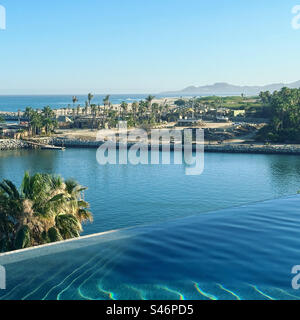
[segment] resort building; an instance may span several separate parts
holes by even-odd
[[[23,137],[28,135],[28,126],[25,124],[19,124],[21,125],[15,124],[9,124],[3,123],[5,124],[0,124],[0,137],[17,139],[21,138],[21,135]]]

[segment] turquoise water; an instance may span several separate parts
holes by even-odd
[[[46,151],[0,151],[0,179],[7,178],[12,180],[16,183],[20,184],[24,171],[58,173],[66,178],[73,177],[90,189],[86,193],[86,199],[90,202],[95,222],[84,226],[85,234],[88,234],[162,221],[167,221],[187,216],[241,205],[263,200],[278,198],[296,193],[300,188],[300,156],[271,155],[223,154],[205,154],[205,172],[199,176],[185,176],[185,165],[149,166],[100,166],[96,160],[96,149],[68,149],[64,152]]]
[[[70,243],[56,245],[51,248],[44,248],[11,257],[0,257],[0,263],[6,267],[7,275],[7,290],[0,292],[0,299],[25,299],[66,300],[73,299],[106,300],[155,299],[236,300],[253,299],[257,300],[300,299],[300,292],[292,289],[291,283],[293,276],[291,272],[293,266],[300,263],[300,195],[286,198],[248,205],[242,207],[227,209],[205,215],[198,215],[148,227],[138,227],[88,239],[84,239]]]
[[[25,170],[58,173],[65,177],[74,177],[89,188],[85,197],[90,203],[95,220],[93,224],[84,225],[85,235],[110,230],[123,229],[116,232],[49,248],[32,251],[8,261],[6,257],[0,257],[0,264],[5,265],[7,272],[7,290],[0,292],[1,299],[228,299],[298,299],[300,294],[291,288],[291,267],[300,264],[300,197],[295,195],[300,188],[300,157],[280,155],[206,154],[204,174],[197,176],[185,176],[185,165],[154,166],[100,166],[96,161],[96,149],[68,149],[64,151],[0,151],[0,178],[8,178],[19,184]]]

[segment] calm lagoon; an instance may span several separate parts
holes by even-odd
[[[87,187],[86,198],[91,204],[91,210],[94,215],[94,224],[84,225],[85,235],[115,229],[172,220],[178,218],[229,208],[265,200],[278,198],[297,193],[300,188],[300,156],[241,154],[224,154],[210,153],[205,155],[205,166],[204,173],[199,176],[186,176],[184,165],[141,165],[137,166],[129,165],[112,165],[100,166],[96,160],[96,149],[68,149],[64,152],[23,150],[17,151],[0,151],[0,179],[10,179],[19,185],[25,171],[55,173],[59,174],[66,178],[74,178]]]

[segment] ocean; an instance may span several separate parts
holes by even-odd
[[[73,95],[68,95],[0,95],[0,111],[15,112],[19,110],[23,111],[27,107],[31,107],[35,109],[41,109],[45,107],[45,106],[49,106],[54,109],[68,108],[73,108],[73,104],[72,99]],[[110,96],[110,102],[113,104],[120,104],[124,101],[130,103],[137,101],[144,100],[150,93],[146,93],[144,94],[115,94]],[[95,94],[92,103],[96,104],[103,105],[103,99],[107,96],[102,94]],[[85,106],[85,102],[87,101],[87,95],[76,95],[78,101],[75,105],[76,108],[78,105]],[[175,95],[162,94],[151,94],[158,98],[175,97]],[[183,97],[190,98],[196,96],[186,94],[181,96]],[[231,94],[222,94],[224,95],[214,94],[217,96],[231,96]],[[202,94],[200,97],[211,96]],[[181,97],[179,94],[178,97]]]
[[[45,106],[49,106],[54,109],[69,107],[73,107],[72,95],[0,95],[0,111],[15,112],[19,110],[23,111],[27,107],[31,107],[35,109],[41,109],[45,107]],[[134,101],[138,101],[146,98],[148,94],[138,94],[124,95],[118,94],[120,95],[111,95],[110,99],[111,103],[116,104],[120,104],[124,101],[130,103]],[[79,105],[84,106],[87,99],[87,95],[76,95],[79,101],[75,104],[76,108]],[[103,105],[103,100],[106,95],[95,95],[91,103],[99,104]]]

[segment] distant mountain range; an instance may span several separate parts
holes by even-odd
[[[239,95],[243,94],[248,95],[256,95],[263,91],[267,91],[274,92],[275,90],[279,90],[284,87],[295,88],[300,88],[300,80],[289,84],[279,83],[262,86],[239,86],[226,83],[216,83],[212,85],[200,86],[198,87],[194,86],[190,86],[182,90],[178,91],[163,92],[162,95],[174,95],[178,96],[189,95]]]

